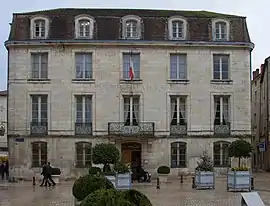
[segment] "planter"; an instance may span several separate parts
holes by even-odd
[[[52,180],[57,184],[61,183],[60,182],[60,175],[52,175]]]
[[[168,174],[158,174],[159,180],[161,183],[166,183],[168,180]]]
[[[231,190],[235,191],[242,190],[246,190],[251,191],[251,172],[249,171],[229,171],[227,175],[227,191]]]
[[[111,175],[105,176],[108,180],[110,180],[112,184],[113,184],[116,189],[124,190],[127,189],[131,189],[132,182],[131,173],[126,173],[124,174],[116,174],[115,176]]]
[[[215,181],[214,172],[206,171],[196,171],[195,174],[195,183],[196,189],[215,189]]]
[[[111,182],[114,186],[116,189],[116,176],[114,175],[108,175],[104,176],[110,181],[111,181]]]

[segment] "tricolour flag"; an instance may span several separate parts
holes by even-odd
[[[133,60],[131,56],[130,58],[130,63],[129,72],[129,76],[130,80],[133,80],[134,78],[134,73]]]

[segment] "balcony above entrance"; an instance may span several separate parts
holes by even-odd
[[[117,135],[130,136],[137,135],[150,136],[154,136],[155,128],[155,123],[153,122],[141,122],[131,125],[133,124],[128,124],[125,122],[109,122],[108,125],[108,134],[111,135]]]

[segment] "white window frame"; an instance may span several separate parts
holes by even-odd
[[[31,53],[31,79],[44,79],[48,79],[48,55],[49,57],[48,52],[44,52],[34,53],[35,52]],[[39,73],[37,78],[35,76],[34,78],[32,74],[33,72],[33,64],[32,59],[34,55],[38,55],[38,59],[39,63],[38,65],[39,69],[38,73]],[[47,66],[46,67],[46,73],[47,73],[46,77],[42,77],[42,68],[41,70],[42,64],[42,55],[45,54],[47,56],[46,61]]]
[[[186,124],[187,122],[187,97],[185,96],[172,96],[174,95],[170,96],[170,99],[171,111],[175,109],[173,108],[172,107],[172,100],[175,99],[176,99],[177,115],[177,125],[181,124],[180,123],[180,114],[181,110],[180,103],[181,105],[181,100],[184,100],[184,117],[183,117]],[[172,122],[172,118],[170,116],[170,123]]]
[[[92,164],[92,144],[93,143],[89,142],[79,141],[81,142],[76,142],[75,144],[76,146],[74,147],[77,147],[78,144],[82,144],[83,146],[82,161],[82,168],[84,168],[88,166],[90,166],[90,165],[86,165],[86,159],[87,153],[86,155],[87,151],[86,153],[87,146],[88,144],[91,148],[91,155],[90,153],[91,160],[91,166]],[[77,158],[78,152],[76,149],[76,165],[79,165],[81,164],[78,164],[78,160]],[[79,166],[78,168],[80,168]]]
[[[91,52],[75,52],[75,79],[89,79],[93,79],[93,53]],[[76,59],[77,55],[79,55],[83,56],[83,63],[82,61],[83,69],[83,77],[81,78],[77,77],[77,63]],[[86,77],[86,59],[87,61],[86,55],[90,55],[91,60],[90,58],[91,65],[90,76],[89,78]]]
[[[189,79],[187,77],[187,55],[185,54],[179,53],[181,54],[177,53],[170,53],[170,68],[169,79],[172,80],[185,80]],[[183,78],[180,78],[180,71],[179,62],[180,56],[185,56],[185,78],[181,79]],[[176,77],[177,75],[176,79],[174,79],[171,77],[172,67],[171,56],[173,55],[177,57],[177,64]]]
[[[228,99],[228,123],[230,123],[230,96],[228,95],[215,95],[214,98],[214,109],[215,111],[216,99],[219,98],[220,100],[220,124],[218,125],[222,125],[223,121],[223,117],[224,109],[223,111],[224,105],[223,101],[225,97],[226,98]],[[215,114],[216,115],[214,111],[214,122],[215,120],[215,116],[216,118]]]
[[[44,39],[48,38],[49,30],[49,22],[48,18],[41,16],[36,16],[32,18],[31,17],[30,23],[31,27],[30,25],[30,33],[31,39]],[[35,29],[35,22],[38,21],[44,21],[45,23],[45,33],[44,37],[38,36],[36,36]]]
[[[172,40],[186,40],[187,36],[187,22],[186,18],[178,16],[174,16],[176,17],[171,17],[168,19],[168,23],[169,39]],[[182,33],[182,37],[173,37],[173,22],[175,21],[179,21],[183,23]]]
[[[91,98],[91,123],[93,120],[93,107],[92,109],[93,103],[92,104],[93,100],[93,96],[91,95],[75,95],[75,122],[78,123],[86,123],[85,115],[86,111],[86,99],[87,97]],[[77,97],[82,97],[82,122],[77,122]]]
[[[33,115],[32,117],[33,109],[33,97],[37,97],[38,99],[38,115],[37,120],[38,118],[38,123],[41,123],[41,105],[42,101],[41,103],[42,96],[46,96],[47,98],[47,103],[46,101],[47,107],[47,123],[48,121],[48,104],[49,106],[48,101],[48,95],[40,94],[34,94],[32,95],[31,96],[31,122],[33,122]]]
[[[123,98],[124,103],[126,98],[127,100],[129,97],[129,105],[130,121],[130,126],[134,125],[133,124],[133,112],[138,112],[137,113],[138,115],[139,116],[135,118],[137,118],[138,125],[140,121],[140,96],[136,95],[137,96],[130,96],[124,95]],[[138,104],[139,111],[135,111],[135,110],[133,111],[133,102],[134,102],[133,100],[134,98],[138,99],[139,105]],[[124,123],[125,121],[125,107],[123,108],[124,112],[123,112],[124,114]]]
[[[228,157],[228,165],[225,165],[223,161],[223,155],[224,157],[223,152],[224,148],[223,145],[228,145],[229,147],[231,143],[229,142],[221,141],[217,141],[219,142],[214,142],[213,145],[213,157],[215,156],[215,152],[214,149],[215,145],[219,144],[220,148],[219,153],[220,158],[219,161],[220,161],[220,165],[216,166],[218,165],[214,165],[214,167],[228,167],[230,164],[230,157]]]
[[[222,19],[214,19],[212,22],[212,39],[215,41],[229,41],[230,27],[230,22],[228,20]],[[217,25],[218,23],[225,23],[226,27],[225,30],[226,32],[225,39],[221,38],[221,29],[221,25],[219,24],[220,25],[219,28],[219,36],[220,38],[216,38],[216,23]]]
[[[227,81],[225,80],[230,80],[230,57],[232,57],[228,54],[213,54],[213,62],[212,60],[213,68],[213,80],[219,80],[223,81],[223,80]],[[223,79],[222,76],[223,69],[222,65],[223,61],[222,63],[222,57],[223,57],[226,56],[228,57],[228,79]],[[214,76],[214,72],[215,68],[214,61],[215,56],[218,56],[219,58],[219,79],[215,79]]]
[[[75,36],[76,38],[89,39],[93,39],[94,29],[94,22],[95,22],[94,18],[88,15],[80,15],[75,17]],[[81,36],[80,33],[80,21],[83,21],[81,20],[88,21],[89,21],[89,36]]]
[[[141,18],[137,16],[133,15],[127,15],[122,18],[122,38],[125,39],[141,39],[141,33],[142,29],[141,22]],[[127,37],[127,29],[126,25],[128,21],[136,21],[137,23],[137,28],[136,26],[137,32],[137,36],[131,37]]]

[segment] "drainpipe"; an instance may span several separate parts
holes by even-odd
[[[268,154],[267,157],[267,169],[269,172],[270,168],[269,155],[270,155],[269,144],[269,80],[268,80],[269,75],[268,62],[268,58],[265,62],[264,66],[264,70],[267,69],[267,74],[266,78],[267,77],[266,81],[267,85],[266,89],[267,95],[266,94],[267,100],[267,105],[266,110],[267,110],[266,114],[267,112],[266,125],[266,137],[267,153],[265,154]]]

